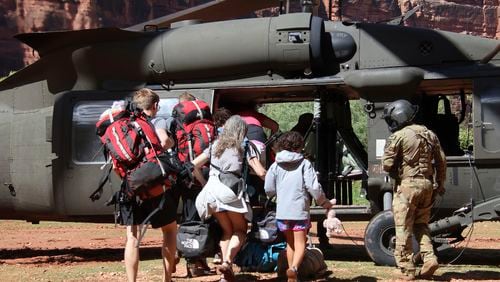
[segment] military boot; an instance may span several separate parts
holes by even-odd
[[[432,259],[425,261],[420,271],[420,272],[419,276],[422,278],[430,278],[439,267],[439,264],[437,260],[437,259],[432,258],[434,259]]]

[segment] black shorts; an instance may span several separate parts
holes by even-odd
[[[143,201],[140,201],[133,199],[125,203],[121,203],[119,206],[119,223],[126,226],[139,225],[158,207],[163,196],[165,196],[165,201],[162,209],[158,211],[151,217],[150,221],[152,228],[158,228],[174,222],[177,216],[177,202],[172,190],[168,190],[165,194],[154,198]]]

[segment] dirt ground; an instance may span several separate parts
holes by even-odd
[[[28,277],[41,281],[88,281],[97,280],[106,281],[110,280],[117,281],[124,280],[123,261],[124,228],[110,224],[42,222],[36,225],[20,221],[0,221],[0,228],[2,235],[0,242],[0,281],[21,281]],[[467,275],[460,275],[455,279],[449,277],[445,280],[500,280],[500,222],[484,222],[475,224],[472,236],[461,243],[461,247],[468,243],[463,253],[453,264],[462,265],[489,266],[488,271],[469,270]],[[326,260],[334,264],[340,276],[343,270],[347,273],[342,281],[374,281],[363,276],[352,276],[349,272],[360,270],[349,262],[360,262],[361,267],[375,268],[364,250],[363,243],[363,234],[367,222],[344,222],[346,232],[330,239],[333,248],[324,251]],[[161,236],[158,230],[149,229],[141,246],[141,271],[146,263],[146,269],[150,269],[152,276],[138,276],[143,281],[155,281],[161,278],[161,265],[159,249],[161,242]],[[250,276],[241,276],[241,280],[248,281],[258,280],[265,281],[276,281],[276,273],[251,273]],[[54,275],[43,276],[47,272],[66,272],[76,269],[90,269],[88,275],[79,273],[74,276]],[[463,248],[457,248],[444,253],[439,259],[444,263],[449,262],[459,255]],[[175,281],[187,281],[185,265],[182,261],[173,277]],[[390,271],[389,274],[374,274],[376,280],[391,280]],[[215,275],[194,280],[203,281],[216,281],[218,276]],[[41,277],[37,279],[30,276],[30,272]],[[384,271],[390,268],[378,267]],[[102,267],[102,271],[93,271]]]

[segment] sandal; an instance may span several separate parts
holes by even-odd
[[[298,271],[296,267],[293,267],[286,270],[287,280],[289,282],[298,282]]]
[[[235,280],[234,272],[233,271],[232,267],[232,263],[226,261],[224,262],[223,262],[221,266],[218,267],[219,272],[221,273],[221,277],[220,282],[234,282]]]

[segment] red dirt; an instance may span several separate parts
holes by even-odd
[[[35,267],[46,266],[59,266],[108,261],[121,261],[123,257],[123,249],[125,238],[124,228],[110,224],[87,224],[42,222],[38,225],[34,225],[20,221],[0,221],[0,230],[2,230],[2,240],[0,240],[0,264],[18,264]],[[462,262],[466,264],[500,264],[500,222],[487,222],[485,223],[477,223],[472,237],[468,244],[467,255]],[[363,246],[363,236],[366,222],[345,222],[346,233],[343,233],[329,240],[335,251],[325,252],[327,259],[346,261],[369,261]],[[158,247],[161,243],[161,233],[157,230],[149,229],[141,245],[141,259],[148,259],[159,258]],[[180,267],[173,277],[186,277],[185,267]],[[458,253],[456,249],[444,259],[448,261],[454,258]],[[464,247],[467,240],[461,243]],[[270,274],[262,274],[264,278]]]

